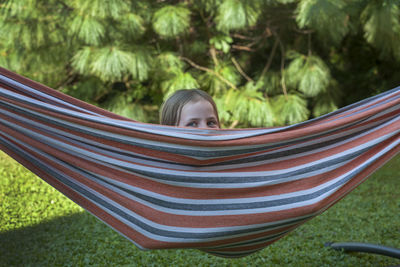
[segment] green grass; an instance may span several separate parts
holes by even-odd
[[[124,238],[78,206],[0,151],[0,266],[159,266],[338,266],[391,266],[400,264],[400,260],[378,255],[361,253],[344,253],[325,248],[324,243],[330,241],[347,241],[370,242],[400,248],[400,155],[393,159],[350,194],[326,212],[303,225],[279,241],[257,253],[240,259],[227,259],[215,257],[197,250],[169,250],[141,251]]]

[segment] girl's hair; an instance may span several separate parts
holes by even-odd
[[[210,95],[204,91],[199,89],[182,89],[177,91],[173,94],[163,103],[160,114],[160,124],[166,125],[170,125],[174,126],[178,125],[181,116],[181,112],[184,105],[190,102],[196,102],[200,100],[205,100],[209,102],[213,106],[217,120],[219,125],[219,119],[216,105],[214,101]]]

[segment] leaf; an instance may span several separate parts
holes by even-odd
[[[231,30],[244,29],[242,28],[253,26],[255,25],[259,16],[261,12],[257,5],[257,2],[237,0],[223,0],[222,4],[218,8],[217,15],[215,19],[217,24],[217,29],[223,32],[228,32]]]
[[[335,103],[332,98],[330,98],[325,95],[317,97],[317,101],[313,109],[313,115],[314,117],[318,117],[323,115],[334,111],[338,109],[337,105]]]
[[[285,74],[287,78],[286,80],[288,85],[293,88],[298,88],[298,90],[302,92],[309,97],[313,97],[326,90],[326,89],[331,81],[331,77],[329,68],[326,65],[319,57],[311,55],[312,56],[306,56],[300,55],[293,60],[288,67]]]
[[[217,50],[221,50],[225,53],[228,53],[230,49],[230,45],[233,41],[231,37],[229,36],[219,35],[210,39],[209,43],[214,46]]]
[[[184,7],[180,6],[167,5],[158,10],[154,13],[153,22],[153,28],[159,35],[163,37],[170,38],[176,37],[187,32],[189,28],[190,24],[190,10]]]
[[[129,6],[127,2],[123,0],[111,0],[113,1],[105,0],[93,0],[89,1],[73,0],[71,4],[77,11],[80,16],[86,15],[88,16],[100,18],[113,17],[111,18],[117,19],[123,14],[129,12]]]
[[[130,69],[132,61],[132,55],[115,47],[106,47],[98,49],[94,52],[92,61],[90,65],[91,72],[98,77],[105,81],[113,81],[120,80],[124,74],[126,74]]]
[[[303,92],[306,96],[313,97],[325,90],[328,86],[330,82],[331,78],[329,68],[325,64],[319,57],[313,56],[309,56],[304,67],[303,72],[303,76],[299,83],[299,91]]]
[[[133,78],[142,81],[147,79],[151,66],[152,59],[150,54],[147,50],[136,47],[135,52],[124,51],[116,47],[107,47],[101,48],[83,47],[73,58],[72,65],[79,73],[88,75],[89,74],[95,75],[105,81],[114,81],[121,80],[124,75],[131,74]]]
[[[156,66],[164,71],[169,72],[173,72],[179,70],[181,70],[184,65],[184,64],[175,53],[171,52],[164,52],[157,56],[156,60],[157,62]]]
[[[192,89],[199,88],[199,84],[197,82],[189,72],[184,72],[180,71],[176,73],[175,74],[175,75],[162,83],[162,87],[164,92],[164,99],[166,99],[173,93],[178,90],[183,89]]]
[[[218,7],[220,1],[212,0],[198,0],[193,2],[196,3],[198,9],[203,10],[212,15],[214,15],[214,14]]]
[[[389,57],[394,56],[399,60],[400,58],[400,0],[384,0],[382,1],[370,1],[360,17],[364,24],[364,35],[368,43],[379,49],[382,57],[391,58]]]
[[[140,49],[138,46],[134,51],[129,53],[129,64],[128,69],[134,78],[140,80],[138,81],[142,81],[146,80],[151,69],[152,63],[152,59],[151,54],[148,50],[144,49]]]
[[[93,53],[94,51],[92,47],[87,46],[82,48],[73,56],[72,61],[72,67],[76,70],[81,74],[88,75],[90,71],[90,65],[93,57]]]
[[[269,101],[264,98],[261,92],[257,90],[257,85],[252,82],[248,82],[245,86],[238,89],[230,89],[222,96],[216,102],[219,112],[220,118],[224,125],[237,124],[242,127],[265,127],[274,125],[275,117],[272,107]]]
[[[3,37],[0,37],[4,43],[7,47],[22,46],[26,49],[34,49],[46,45],[49,40],[48,31],[46,24],[37,22],[36,20],[31,20],[27,26],[23,23],[13,22],[14,23],[9,22],[9,23],[0,21],[0,33]]]
[[[207,72],[201,75],[199,80],[201,87],[215,95],[220,94],[231,87],[230,85],[211,72]],[[233,66],[223,63],[222,63],[213,70],[226,80],[236,86],[240,81],[240,75],[236,71],[236,70]]]
[[[6,3],[0,4],[1,8],[1,12],[2,16],[4,14],[6,18],[15,17],[17,17],[21,19],[25,19],[35,17],[38,15],[35,6],[37,6],[37,1],[29,0],[11,0],[7,1],[2,1]]]
[[[287,85],[288,86],[292,88],[297,88],[300,81],[302,79],[304,67],[306,62],[306,58],[304,55],[300,54],[296,54],[297,56],[296,58],[295,56],[286,69],[284,74]]]
[[[258,81],[260,84],[260,88],[264,91],[270,96],[273,96],[282,92],[281,83],[281,78],[280,73],[276,72],[269,71],[261,78],[263,79]]]
[[[273,106],[278,119],[278,124],[285,125],[298,123],[307,120],[310,112],[307,108],[307,101],[303,98],[298,95],[294,94],[288,94],[287,96],[283,95],[276,96],[273,102]]]
[[[317,31],[319,37],[326,40],[331,40],[335,44],[340,43],[349,30],[348,23],[349,18],[344,9],[346,5],[346,2],[342,0],[301,0],[296,11],[297,15],[296,20],[300,28],[308,27]]]
[[[329,87],[326,91],[321,94],[318,95],[315,99],[315,104],[313,108],[313,116],[316,117],[332,112],[338,109],[338,105],[343,97],[343,93],[339,90],[339,86],[335,80]]]
[[[92,17],[87,16],[81,17],[83,16],[76,16],[73,20],[70,25],[71,25],[69,30],[71,35],[76,35],[87,44],[96,45],[100,44],[101,38],[104,36],[105,30],[103,26],[99,21]]]
[[[144,25],[145,23],[143,19],[143,18],[138,15],[131,13],[127,13],[122,20],[122,24],[123,28],[127,29],[127,30],[135,39],[139,37],[144,33],[146,29]]]

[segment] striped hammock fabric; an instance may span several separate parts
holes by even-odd
[[[400,151],[400,87],[341,109],[324,116],[288,127],[249,129],[201,130],[142,123],[119,116],[70,97],[4,69],[0,69],[0,148],[58,190],[143,249],[184,248],[197,248],[219,256],[232,257],[244,256],[259,250],[277,240],[298,226],[326,210],[361,183],[374,171]]]

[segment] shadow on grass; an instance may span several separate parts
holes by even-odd
[[[0,266],[6,266],[49,265],[70,265],[67,263],[78,262],[90,264],[94,255],[101,256],[108,254],[111,256],[116,254],[117,250],[119,255],[125,256],[129,255],[121,255],[121,251],[128,251],[137,250],[133,244],[104,224],[99,221],[93,216],[86,212],[81,212],[45,221],[37,225],[25,227],[10,231],[0,233]]]
[[[86,211],[52,219],[33,226],[29,226],[5,232],[0,232],[0,266],[191,266],[187,258],[196,259],[200,264],[226,261],[197,250],[180,250],[174,249],[145,251],[141,250],[114,230]]]

